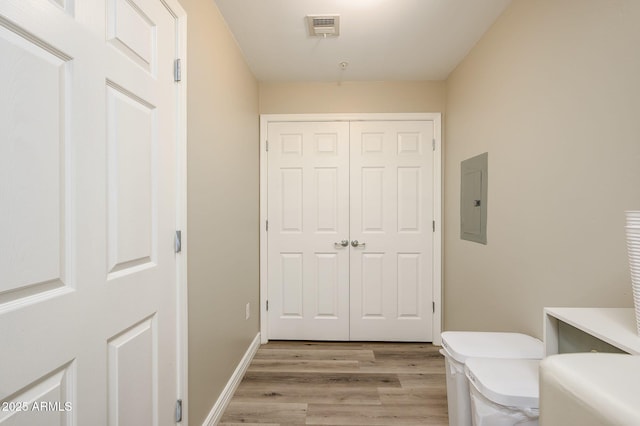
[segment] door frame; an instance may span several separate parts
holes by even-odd
[[[175,367],[176,381],[176,411],[178,401],[181,401],[180,413],[182,425],[189,425],[188,370],[188,270],[187,254],[188,250],[187,213],[187,96],[187,79],[188,73],[187,62],[187,13],[178,0],[158,0],[175,19],[175,59],[179,60],[178,68],[179,78],[175,83],[176,102],[174,106],[176,125],[176,149],[175,153],[176,169],[176,192],[175,196],[176,210],[175,227],[181,232],[180,239],[180,253],[175,253],[176,263],[175,292],[176,314],[176,363]],[[176,65],[174,62],[174,73]]]
[[[181,230],[181,241],[180,252],[176,254],[176,274],[175,285],[177,346],[176,351],[176,398],[182,402],[181,410],[182,424],[189,425],[188,414],[189,410],[188,387],[188,299],[187,254],[188,250],[187,213],[187,74],[187,15],[179,0],[159,0],[174,18],[176,26],[175,59],[180,59],[180,81],[175,83],[176,101],[175,107],[176,131],[176,165],[177,169],[176,178],[176,230]]]
[[[267,343],[269,339],[268,328],[267,300],[268,294],[268,239],[267,225],[268,190],[267,136],[269,123],[280,122],[359,121],[434,121],[435,141],[433,161],[433,210],[435,225],[434,233],[433,262],[433,293],[434,309],[432,327],[433,344],[441,346],[442,318],[442,167],[442,146],[441,113],[329,113],[327,114],[260,114],[260,271],[260,327],[261,343]]]

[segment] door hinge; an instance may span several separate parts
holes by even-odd
[[[264,221],[266,222],[265,227],[265,229],[268,233],[269,225],[268,220]]]
[[[267,139],[266,141],[266,152],[270,151],[269,150],[269,143]]]
[[[181,230],[176,230],[175,234],[175,238],[174,242],[175,246],[175,253],[180,253],[181,251],[181,247],[182,243],[181,238]]]
[[[432,231],[435,232],[435,221],[432,221]]]
[[[266,301],[266,311],[270,310],[269,309],[269,303],[267,299]]]
[[[432,302],[432,312],[435,313],[435,302]]]
[[[435,139],[432,139],[432,147],[433,151],[435,151],[436,143]]]
[[[178,399],[176,403],[175,414],[175,422],[178,423],[182,422],[182,400],[180,399]]]
[[[181,58],[180,60],[179,58],[174,60],[174,81],[176,82],[180,82],[181,80]]]

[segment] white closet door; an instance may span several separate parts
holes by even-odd
[[[432,121],[362,121],[358,122],[302,122],[270,123],[268,129],[268,265],[269,339],[419,341],[432,341],[433,263],[433,150],[434,126]]]
[[[173,242],[176,219],[176,93],[172,72],[176,44],[175,19],[160,0],[1,0],[0,5],[0,129],[0,227],[0,341],[0,400],[7,409],[0,410],[0,425],[173,425],[176,390],[176,265]]]
[[[341,122],[300,122],[296,123],[270,123],[268,129],[268,231],[269,339],[284,339],[349,340],[349,334],[349,163],[349,124]]]
[[[434,137],[433,123],[428,121],[410,122],[352,122],[350,135],[351,145],[351,164],[350,171],[351,203],[350,226],[352,239],[350,278],[350,338],[355,340],[432,341],[433,234],[432,230],[433,210],[433,156],[432,141]]]

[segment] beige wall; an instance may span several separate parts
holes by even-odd
[[[445,82],[433,81],[423,81],[421,82],[343,82],[339,84],[337,82],[283,83],[260,82],[260,114],[329,113],[392,113],[415,112],[443,112],[445,105]]]
[[[623,210],[640,208],[640,2],[635,0],[515,0],[450,77],[447,83],[445,191],[444,311],[445,329],[516,330],[541,337],[543,306],[631,306],[630,281],[626,259]],[[484,246],[459,239],[460,161],[485,151],[489,154],[488,191],[488,244]]]
[[[259,229],[259,147],[258,86],[213,2],[209,0],[180,0],[188,15],[188,286],[189,308],[189,418],[192,425],[202,424],[259,329]],[[245,304],[251,302],[252,317],[245,321]]]

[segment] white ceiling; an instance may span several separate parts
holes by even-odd
[[[252,71],[259,81],[339,81],[444,80],[465,56],[512,0],[215,0],[237,41]],[[304,16],[310,14],[340,14],[340,36],[333,38],[309,37]],[[339,64],[347,60],[348,66],[343,72]]]

